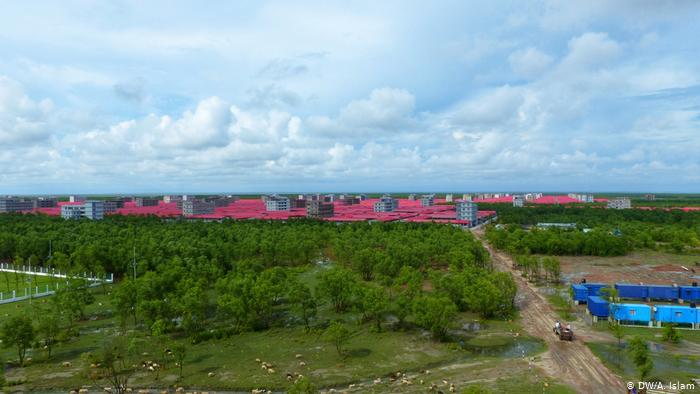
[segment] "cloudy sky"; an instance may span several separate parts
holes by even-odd
[[[116,1],[4,2],[0,14],[0,194],[157,192],[354,191],[661,191],[700,192],[700,3],[693,1],[634,0],[630,1],[368,1],[364,2],[292,1],[245,2]]]

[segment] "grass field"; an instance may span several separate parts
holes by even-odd
[[[45,276],[0,272],[0,290],[3,294],[3,298],[7,298],[11,297],[12,291],[15,290],[17,296],[21,296],[25,295],[25,289],[31,288],[34,293],[38,285],[39,292],[46,292],[46,285],[49,285],[52,289],[54,283],[61,280]]]
[[[222,339],[215,339],[192,345],[188,340],[174,338],[170,340],[187,344],[187,356],[183,367],[184,379],[178,382],[178,371],[172,364],[157,374],[139,368],[130,381],[137,388],[159,388],[176,385],[212,390],[249,391],[254,388],[284,390],[290,386],[286,373],[303,374],[319,387],[347,388],[350,384],[362,384],[366,392],[396,391],[388,376],[399,371],[411,375],[413,387],[401,387],[401,392],[425,392],[430,382],[439,383],[444,379],[458,385],[459,390],[470,384],[483,384],[498,392],[507,387],[519,392],[542,392],[546,382],[549,392],[571,392],[540,377],[539,372],[527,362],[546,348],[542,342],[523,334],[519,321],[479,321],[476,315],[462,313],[454,320],[451,343],[434,342],[428,333],[416,328],[393,330],[387,323],[381,333],[374,332],[368,324],[357,324],[357,315],[350,313],[342,316],[352,334],[346,346],[347,357],[340,358],[333,345],[322,339],[320,330],[305,331],[299,324],[288,323],[266,331],[249,332]],[[23,369],[11,366],[5,371],[13,390],[39,392],[57,392],[86,385],[99,386],[87,379],[88,365],[80,360],[82,354],[99,351],[106,338],[121,335],[122,330],[114,313],[107,288],[95,288],[96,301],[87,308],[88,319],[77,323],[80,335],[56,346],[51,360],[41,349],[31,349],[27,355],[33,359]],[[161,354],[164,345],[142,333],[132,331],[141,354],[139,362],[153,359],[152,355]],[[18,314],[32,314],[32,306],[26,301],[0,306],[0,316],[6,317]],[[313,287],[316,283],[316,275],[325,267],[318,266],[300,272],[300,279]],[[319,309],[319,320],[339,318],[327,306]],[[0,350],[0,358],[11,361],[17,359],[13,347]],[[256,358],[274,365],[274,374],[262,369]],[[382,384],[372,385],[376,378],[382,378]],[[33,302],[44,303],[50,301],[45,298]],[[71,363],[70,367],[61,366],[66,361]],[[472,328],[462,328],[468,323]]]

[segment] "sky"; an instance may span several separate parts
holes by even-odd
[[[206,1],[67,1],[4,2],[0,14],[0,194],[129,193],[149,192],[462,191],[700,192],[700,2],[679,0],[493,1]]]

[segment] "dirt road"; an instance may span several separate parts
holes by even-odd
[[[496,269],[512,272],[518,288],[518,293],[516,300],[522,319],[524,330],[534,337],[542,338],[548,344],[548,350],[542,354],[541,360],[537,363],[550,377],[567,384],[581,393],[605,393],[626,392],[624,382],[607,368],[602,363],[584,344],[587,338],[592,334],[584,324],[571,324],[577,338],[572,342],[560,341],[552,332],[553,323],[558,319],[555,311],[543,296],[513,268],[513,261],[509,256],[494,249],[486,242],[483,231],[478,230],[473,233],[480,239],[491,254]]]

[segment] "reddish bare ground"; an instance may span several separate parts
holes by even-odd
[[[482,231],[476,230],[475,234],[489,251],[493,259],[494,266],[501,270],[512,272],[518,288],[518,294],[516,300],[523,322],[524,329],[529,335],[540,338],[546,342],[548,349],[541,357],[537,364],[552,378],[569,385],[580,393],[600,393],[625,392],[626,388],[620,377],[610,371],[584,344],[587,340],[597,338],[596,334],[583,324],[572,323],[572,327],[576,336],[574,342],[561,341],[553,334],[552,329],[554,323],[558,318],[552,307],[542,295],[513,268],[513,260],[507,255],[494,250],[486,241]]]

